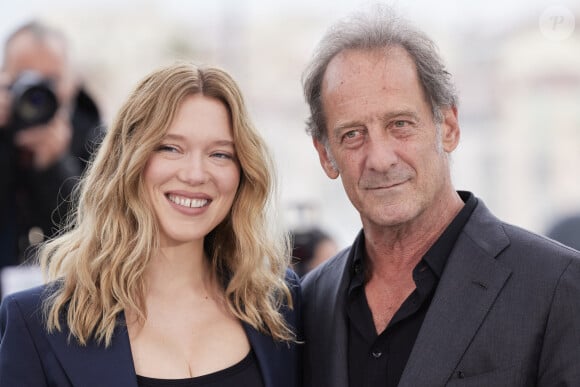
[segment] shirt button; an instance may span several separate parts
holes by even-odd
[[[382,355],[382,352],[376,351],[371,353],[372,355],[375,359],[379,359]]]

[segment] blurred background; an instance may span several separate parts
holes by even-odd
[[[37,18],[62,29],[72,42],[74,55],[88,88],[97,101],[108,124],[135,83],[153,69],[176,59],[185,59],[219,65],[233,74],[244,92],[251,115],[273,151],[279,170],[281,196],[285,212],[284,220],[289,228],[317,226],[329,233],[341,248],[350,244],[360,227],[360,220],[343,192],[340,181],[329,180],[323,172],[303,125],[307,114],[300,83],[302,71],[316,44],[330,23],[352,10],[365,6],[368,2],[349,0],[286,1],[230,0],[100,0],[2,1],[0,8],[0,41],[21,23]],[[434,37],[461,93],[459,111],[463,139],[453,158],[454,181],[457,188],[474,191],[503,220],[546,234],[559,219],[580,212],[580,36],[580,1],[492,0],[481,2],[409,0],[391,3],[405,16]]]

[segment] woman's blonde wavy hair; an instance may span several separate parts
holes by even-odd
[[[231,76],[219,68],[198,66],[190,63],[180,62],[155,71],[144,79],[131,94],[108,131],[77,191],[78,206],[63,233],[43,246],[40,253],[40,262],[47,279],[56,283],[55,290],[46,300],[45,309],[48,331],[61,330],[64,322],[69,327],[71,335],[83,346],[91,339],[109,346],[116,326],[124,310],[135,310],[142,319],[146,318],[144,299],[146,288],[143,273],[159,243],[158,225],[143,186],[143,171],[150,156],[160,143],[184,98],[195,93],[221,100],[229,110],[234,142],[241,169],[240,183],[230,214],[205,238],[205,249],[216,279],[222,284],[227,307],[239,319],[280,341],[295,340],[294,335],[279,312],[281,307],[292,307],[290,291],[284,280],[290,257],[288,239],[283,231],[276,231],[273,201],[275,197],[275,180],[271,159],[264,142],[250,122],[240,90]]]

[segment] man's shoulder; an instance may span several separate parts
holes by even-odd
[[[337,284],[341,281],[349,255],[351,248],[350,246],[340,251],[334,256],[321,264],[304,276],[301,282],[303,295],[312,292],[316,288],[318,288],[327,284]]]
[[[570,247],[544,236],[514,225],[506,223],[501,223],[510,241],[510,245],[509,249],[514,253],[516,253],[524,258],[526,264],[535,265],[542,270],[556,269],[566,267],[571,264],[576,265],[580,265],[580,252]]]
[[[482,249],[513,270],[518,270],[525,268],[525,272],[543,272],[542,277],[551,273],[557,276],[570,264],[576,265],[580,264],[580,252],[544,236],[532,231],[499,219],[493,215],[480,200],[476,209],[464,229],[465,233]]]

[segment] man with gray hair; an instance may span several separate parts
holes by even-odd
[[[311,111],[308,127],[324,171],[332,180],[340,177],[348,197],[360,215],[363,228],[352,245],[307,275],[303,282],[305,345],[305,385],[314,387],[403,386],[580,386],[580,253],[497,219],[473,193],[454,189],[450,171],[450,153],[457,147],[460,136],[456,91],[432,40],[387,9],[379,8],[367,13],[357,14],[335,24],[323,38],[304,75],[304,92]]]

